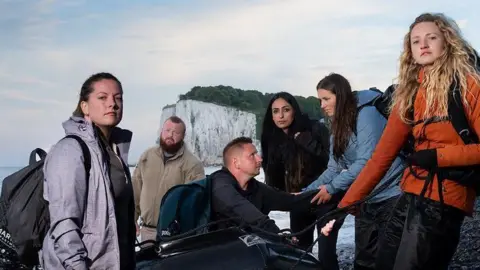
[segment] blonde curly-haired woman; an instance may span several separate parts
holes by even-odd
[[[470,172],[468,166],[480,166],[480,145],[477,138],[480,133],[480,91],[477,54],[470,44],[463,38],[456,23],[442,14],[433,14],[427,13],[419,15],[414,21],[404,39],[404,48],[400,60],[399,84],[394,96],[391,114],[383,135],[372,156],[338,206],[345,207],[367,196],[377,184],[388,169],[402,147],[406,143],[409,132],[413,134],[415,151],[409,158],[409,165],[405,172],[400,186],[404,192],[393,209],[376,259],[376,269],[446,269],[458,245],[461,226],[465,216],[472,214],[476,193],[475,188],[459,181],[461,177],[451,172],[455,169],[466,174]],[[452,124],[451,116],[453,89],[459,89],[457,101],[461,100],[466,121],[476,143],[466,144]],[[333,224],[329,223],[322,231],[326,235]],[[479,180],[471,178],[467,179],[462,176],[465,181]]]

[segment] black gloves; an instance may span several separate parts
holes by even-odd
[[[438,167],[437,157],[437,153],[436,149],[425,149],[427,150],[422,150],[412,153],[408,159],[409,163],[413,165],[418,166],[427,170]]]

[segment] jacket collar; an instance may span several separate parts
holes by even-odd
[[[227,174],[231,177],[232,181],[232,183],[235,187],[242,195],[249,195],[253,193],[255,191],[256,187],[256,180],[255,178],[251,178],[247,184],[247,189],[245,190],[243,190],[240,186],[238,182],[234,176],[227,168],[223,166],[221,169],[222,172]]]

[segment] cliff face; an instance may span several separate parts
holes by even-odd
[[[173,105],[166,106],[162,111],[160,125],[162,125],[167,118],[173,115],[180,117],[186,123],[186,133],[185,142],[188,148],[207,166],[222,164],[222,153],[223,149],[228,142],[233,139],[240,136],[245,136],[254,139],[258,151],[260,152],[259,142],[255,140],[256,136],[256,116],[252,113],[238,110],[234,108],[221,106],[210,103],[192,100],[182,100]]]

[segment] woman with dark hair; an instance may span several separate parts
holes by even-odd
[[[133,132],[116,127],[123,117],[123,91],[120,81],[110,73],[98,73],[87,79],[81,88],[79,101],[73,116],[62,124],[66,135],[73,135],[80,138],[88,148],[91,157],[84,156],[80,142],[72,138],[64,138],[55,145],[48,154],[44,166],[44,197],[47,202],[51,225],[44,239],[40,259],[43,269],[135,269],[135,231],[133,193],[127,158]],[[90,162],[90,171],[87,172],[83,162]]]
[[[339,74],[332,73],[321,80],[317,86],[317,92],[322,108],[331,120],[331,148],[328,168],[318,179],[309,186],[306,190],[319,189],[318,194],[311,200],[323,204],[328,204],[332,206],[330,210],[334,209],[352,183],[370,158],[384,130],[387,120],[371,102],[382,94],[378,91],[368,90],[353,92],[347,79]],[[377,244],[388,217],[391,208],[401,193],[398,184],[403,172],[404,166],[401,157],[396,157],[392,165],[381,183],[388,182],[388,187],[362,206],[360,215],[355,219],[355,255],[354,266],[356,270],[363,269],[375,269],[375,260],[378,249]],[[336,242],[339,230],[344,221],[342,220],[338,222],[328,238]]]
[[[291,94],[285,92],[281,92],[274,95],[270,101],[264,118],[261,139],[261,147],[263,159],[262,166],[264,171],[267,184],[286,192],[295,193],[299,192],[317,178],[325,169],[328,161],[329,135],[327,127],[318,121],[310,120],[308,115],[302,113],[299,104]],[[290,226],[293,232],[301,231],[316,220],[316,216],[312,213],[306,212],[290,212]],[[298,237],[298,244],[306,249],[313,243],[313,228]]]

